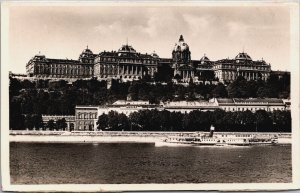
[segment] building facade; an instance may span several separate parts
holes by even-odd
[[[218,78],[220,82],[231,82],[237,79],[238,75],[243,77],[247,80],[256,80],[260,79],[266,81],[269,76],[270,76],[271,68],[270,64],[268,64],[263,60],[253,61],[247,53],[243,52],[238,54],[235,58],[236,59],[225,59],[214,62],[213,69],[217,78]]]
[[[98,117],[98,107],[96,106],[76,106],[75,111],[75,130],[80,131],[94,131],[96,128],[96,124]]]
[[[102,79],[112,78],[126,80],[136,80],[141,79],[144,75],[149,75],[153,77],[155,72],[157,72],[157,68],[159,60],[159,58],[155,52],[151,55],[138,53],[132,46],[127,45],[123,45],[116,53],[115,51],[109,52],[102,52],[95,57],[94,66],[94,77]]]
[[[267,99],[260,99],[256,98],[248,99],[241,99],[235,98],[231,99],[225,98],[214,98],[208,101],[182,101],[162,102],[159,104],[150,104],[149,101],[139,101],[119,100],[112,104],[103,106],[76,106],[75,113],[76,111],[75,120],[75,130],[82,131],[91,131],[97,129],[97,120],[99,116],[103,114],[107,114],[111,111],[115,111],[119,113],[122,113],[128,116],[132,113],[144,110],[155,110],[155,109],[160,111],[165,110],[172,112],[179,112],[185,114],[195,110],[204,111],[213,111],[217,109],[221,109],[225,111],[229,111],[233,112],[238,111],[247,111],[255,112],[259,110],[264,110],[268,112],[272,112],[276,110],[284,111],[286,110],[290,110],[290,100],[274,99],[273,98]]]
[[[75,128],[75,116],[71,115],[42,115],[42,119],[45,126],[50,120],[53,120],[55,122],[58,120],[65,119],[67,126],[66,130],[69,131],[73,131]]]
[[[41,54],[36,55],[31,59],[29,61],[26,65],[26,69],[28,77],[45,78],[72,79],[89,78],[93,76],[94,64],[94,60],[95,56],[90,49],[86,48],[80,55],[78,60],[60,59],[56,59],[46,58],[45,55],[39,55]]]
[[[87,47],[80,55],[78,60],[58,59],[51,59],[39,54],[33,57],[26,65],[26,69],[28,77],[41,78],[70,79],[79,79],[96,77],[99,79],[120,79],[125,81],[129,81],[141,79],[147,75],[153,78],[160,68],[162,66],[172,69],[166,72],[171,73],[174,81],[181,82],[188,82],[192,81],[196,82],[203,81],[219,81],[225,83],[235,81],[239,75],[248,80],[267,80],[271,71],[271,65],[266,63],[263,59],[255,61],[247,53],[243,52],[239,53],[234,59],[223,59],[215,61],[211,61],[205,54],[200,60],[192,60],[190,48],[181,34],[172,51],[171,58],[161,58],[154,52],[151,54],[142,54],[138,52],[131,46],[127,44],[122,46],[118,51],[113,51],[109,52],[105,51],[95,54]]]
[[[205,54],[200,60],[191,60],[191,53],[188,44],[184,40],[182,34],[179,39],[178,43],[176,43],[172,53],[172,59],[173,64],[172,67],[174,70],[174,78],[183,82],[187,82],[192,81],[196,82],[209,80],[210,81],[217,80],[223,83],[231,82],[237,79],[238,76],[242,76],[247,80],[258,80],[260,79],[266,81],[270,75],[271,69],[271,65],[266,63],[263,59],[255,61],[245,52],[240,53],[233,59],[223,59],[215,61],[211,61]]]

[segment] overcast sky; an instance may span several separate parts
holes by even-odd
[[[200,59],[204,53],[212,60],[227,58],[233,58],[244,49],[254,60],[264,60],[272,65],[272,70],[290,70],[290,12],[288,7],[279,6],[267,7],[177,7],[115,7],[96,7],[88,6],[72,7],[20,6],[10,8],[9,29],[9,52],[10,70],[16,73],[25,73],[25,66],[29,59],[40,52],[50,58],[59,58],[78,59],[79,54],[88,46],[95,54],[104,51],[118,50],[127,40],[140,53],[151,53],[155,51],[161,57],[170,58],[173,47],[181,34],[190,48],[192,59]]]

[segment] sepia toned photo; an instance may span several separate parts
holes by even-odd
[[[256,3],[245,5],[241,3],[200,2],[192,3],[140,3],[134,2],[120,3],[81,2],[73,3],[7,3],[2,3],[1,22],[1,144],[2,180],[4,190],[25,191],[96,191],[161,190],[277,190],[299,188],[299,154],[299,94],[299,8],[297,3]]]

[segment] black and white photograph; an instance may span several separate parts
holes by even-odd
[[[91,2],[3,2],[1,6],[1,165],[2,185],[3,191],[120,191],[165,190],[283,190],[300,188],[299,151],[299,3],[291,1],[279,2],[196,2]]]

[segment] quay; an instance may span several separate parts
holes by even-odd
[[[25,142],[48,143],[155,143],[161,141],[166,138],[170,136],[178,136],[187,137],[192,136],[196,134],[210,134],[207,132],[160,132],[138,131],[74,131],[70,132],[66,131],[31,131],[24,130],[20,131],[10,131],[9,140],[11,142]],[[238,135],[248,137],[254,136],[263,137],[269,137],[278,136],[278,144],[292,144],[292,133],[272,133],[250,132],[215,132],[215,136],[228,135]]]

